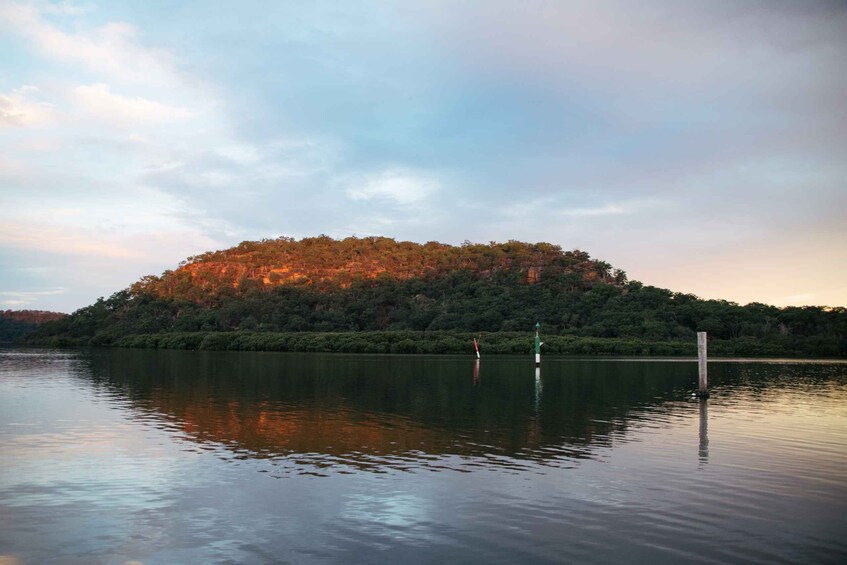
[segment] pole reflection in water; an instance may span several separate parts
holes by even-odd
[[[540,367],[536,367],[535,372],[535,410],[537,414],[540,404],[542,392],[543,385],[542,384]]]
[[[708,448],[709,444],[708,433],[708,400],[705,398],[699,398],[699,459],[700,463],[708,463]]]
[[[473,384],[478,386],[479,382],[479,376],[480,360],[476,359],[474,363],[473,376]]]

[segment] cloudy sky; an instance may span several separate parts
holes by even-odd
[[[549,241],[568,249],[581,248],[648,284],[744,303],[847,305],[847,4],[837,1],[586,1],[206,2],[23,2],[0,0],[0,308],[73,310],[120,289],[146,274],[157,274],[193,254],[266,237],[380,235],[421,242]]]

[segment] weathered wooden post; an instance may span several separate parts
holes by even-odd
[[[541,343],[539,333],[540,327],[540,322],[537,322],[536,326],[535,345],[535,363],[538,368],[540,365],[540,355],[541,351],[540,349]]]
[[[698,350],[699,387],[696,395],[702,398],[708,398],[709,394],[708,390],[707,375],[707,332],[697,332]]]

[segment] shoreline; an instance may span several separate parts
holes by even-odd
[[[365,332],[176,332],[114,336],[99,334],[89,340],[58,337],[27,340],[24,345],[59,347],[87,346],[120,348],[225,351],[255,351],[380,354],[473,354],[473,339],[478,338],[482,355],[524,355],[533,352],[532,336],[524,332],[487,332],[411,331],[398,330]],[[544,336],[543,355],[558,356],[661,358],[675,357],[696,358],[697,348],[696,340],[648,340],[560,335]],[[784,359],[845,359],[841,357],[827,357],[744,338],[733,340],[709,340],[710,360],[722,358]]]

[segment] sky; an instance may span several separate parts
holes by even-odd
[[[847,4],[837,1],[523,1],[165,2],[61,2],[0,0],[0,308],[72,311],[130,285],[140,277],[170,269],[189,256],[261,238],[377,235],[419,242],[543,241],[588,252],[646,284],[742,303],[847,306]]]

